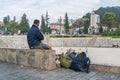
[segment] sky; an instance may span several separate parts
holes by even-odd
[[[0,0],[0,21],[3,21],[3,17],[7,16],[8,14],[12,20],[14,15],[15,16],[16,16],[17,21],[19,22],[23,13],[26,13],[27,15],[28,20],[29,18],[29,22],[31,25],[34,19],[38,19],[41,20],[41,16],[44,15],[45,15],[46,11],[48,11],[50,19],[50,22],[56,22],[59,17],[61,16],[63,19],[66,12],[67,12],[70,20],[71,19],[76,19],[81,17],[87,13],[88,12],[92,12],[90,11],[95,10],[99,8],[99,7],[118,6],[120,5],[120,0]]]

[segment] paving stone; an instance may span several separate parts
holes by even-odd
[[[106,73],[98,72],[91,71],[89,74],[81,72],[77,72],[73,71],[74,70],[60,68],[52,71],[45,71],[38,69],[29,68],[25,67],[22,67],[12,64],[0,62],[0,80],[120,80],[120,75]]]

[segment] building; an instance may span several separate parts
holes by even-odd
[[[54,23],[53,23],[49,24],[49,25],[52,30],[52,34],[65,34],[65,31],[64,24]]]
[[[91,14],[90,21],[90,25],[88,29],[88,33],[91,34],[98,34],[99,33],[99,29],[100,17],[95,11],[92,11]]]
[[[3,28],[4,24],[5,23],[0,22],[0,28]]]

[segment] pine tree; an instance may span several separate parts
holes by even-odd
[[[68,17],[67,13],[65,13],[65,17],[64,24],[66,34],[69,34],[69,26]]]
[[[46,29],[45,20],[43,16],[41,16],[42,20],[41,21],[41,30],[44,34],[46,31]]]
[[[16,20],[16,16],[14,16],[13,19],[14,23]]]
[[[49,26],[49,17],[48,12],[46,12],[45,21],[46,31],[47,33],[51,33],[51,28]]]
[[[9,23],[10,19],[9,15],[3,18],[3,22],[5,25]]]
[[[48,27],[49,21],[49,16],[47,11],[46,13],[45,21],[46,23],[46,27]]]

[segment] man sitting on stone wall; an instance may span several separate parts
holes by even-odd
[[[34,22],[32,26],[28,32],[27,37],[27,41],[30,49],[39,49],[44,50],[49,49],[47,50],[51,49],[51,47],[45,44],[41,43],[42,40],[44,40],[44,36],[43,35],[39,29],[38,26],[39,28],[40,21],[36,19],[35,21],[34,19]]]

